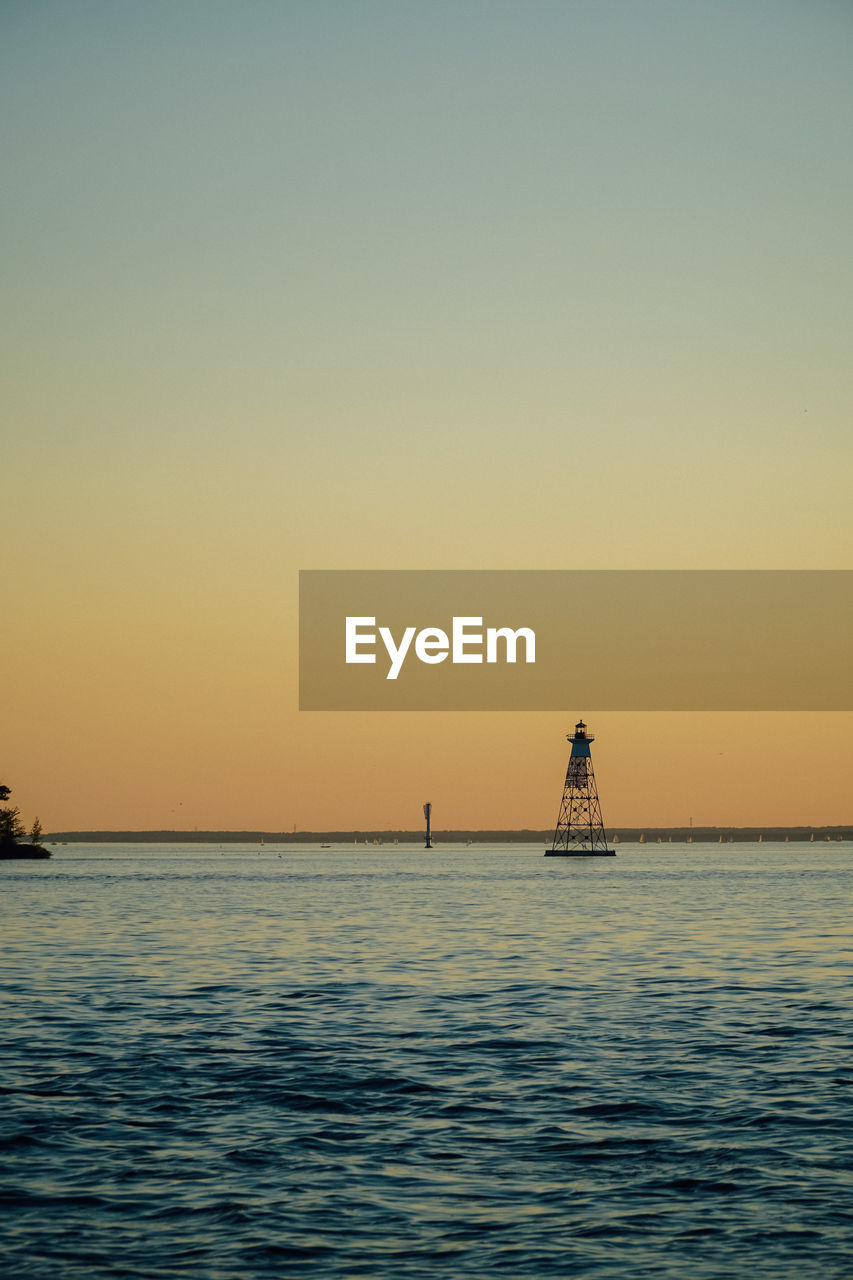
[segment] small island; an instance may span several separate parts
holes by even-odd
[[[42,833],[42,826],[37,816],[34,821],[29,834],[30,843],[26,844],[20,842],[26,838],[27,833],[20,819],[20,813],[17,807],[7,805],[11,792],[8,786],[0,784],[0,859],[43,859],[51,857],[51,852],[40,844]]]

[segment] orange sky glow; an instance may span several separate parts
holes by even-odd
[[[535,24],[526,6],[477,7],[365,6],[356,24],[347,5],[251,6],[235,25],[224,6],[122,7],[105,20],[84,4],[37,11],[14,5],[0,17],[0,105],[10,133],[2,214],[9,264],[3,299],[3,712],[0,775],[29,825],[37,814],[45,829],[385,829],[418,827],[428,798],[437,828],[547,828],[556,820],[571,725],[582,714],[596,734],[594,756],[606,824],[812,825],[853,822],[851,713],[599,713],[587,706],[551,713],[300,713],[297,708],[297,571],[309,568],[849,568],[853,543],[849,227],[850,11],[844,6],[686,6],[668,3],[640,30],[633,6],[543,6]]]

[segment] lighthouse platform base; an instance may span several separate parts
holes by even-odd
[[[544,856],[569,857],[587,857],[616,856],[615,851],[611,850],[592,850],[576,849],[568,850],[551,848],[553,849],[546,849]]]

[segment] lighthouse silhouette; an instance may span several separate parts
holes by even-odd
[[[615,850],[608,849],[591,757],[590,744],[595,738],[588,733],[586,724],[581,720],[576,724],[574,735],[566,735],[572,746],[566,774],[558,820],[551,848],[545,849],[545,856],[615,856]]]

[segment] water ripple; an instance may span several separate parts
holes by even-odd
[[[287,860],[241,851],[63,849],[47,867],[4,873],[3,950],[8,1001],[0,1126],[2,1261],[9,1279],[309,1277],[560,1276],[718,1280],[747,1271],[767,1280],[838,1280],[853,1270],[850,1027],[849,862],[837,851],[804,854],[766,845],[676,861],[676,855],[629,850],[603,872],[549,866],[538,849],[419,854],[289,852]]]

